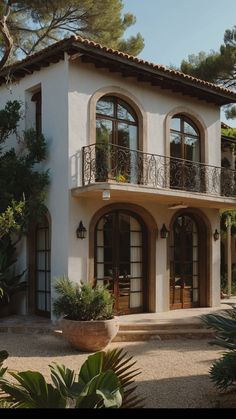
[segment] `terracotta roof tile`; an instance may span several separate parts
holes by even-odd
[[[45,55],[51,52],[61,50],[65,50],[70,47],[74,43],[83,44],[89,47],[95,48],[99,50],[103,51],[109,54],[114,57],[118,56],[127,60],[144,66],[148,69],[152,69],[157,70],[165,74],[180,80],[189,81],[197,86],[202,87],[208,88],[214,92],[229,95],[236,101],[236,93],[222,86],[216,85],[212,83],[205,81],[186,74],[180,71],[172,69],[160,64],[156,64],[114,49],[106,47],[94,41],[84,38],[80,36],[73,35],[60,41],[59,41],[32,55],[3,68],[0,72],[0,78],[9,73],[14,73],[18,66],[22,67],[29,64],[38,57],[43,59]]]

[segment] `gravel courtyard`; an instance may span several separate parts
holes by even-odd
[[[224,396],[217,392],[210,381],[208,372],[212,362],[220,356],[221,350],[209,345],[208,340],[180,339],[176,340],[123,343],[124,344],[114,343],[109,348],[122,347],[137,359],[137,365],[141,370],[141,374],[137,377],[138,391],[146,398],[145,407],[150,408],[205,408],[236,407],[236,397],[231,395]],[[47,366],[53,361],[64,364],[69,367],[77,370],[89,354],[80,353],[68,346],[66,342],[61,338],[49,335],[34,335],[2,333],[1,338],[0,348],[8,351],[10,356],[6,362],[8,368],[18,370],[35,369],[40,371],[49,379],[49,370]]]

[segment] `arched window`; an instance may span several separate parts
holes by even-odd
[[[110,96],[104,96],[97,102],[96,109],[96,181],[106,181],[108,177],[119,182],[132,183],[138,183],[137,163],[138,159],[138,119],[136,113],[128,104],[118,97]]]
[[[192,121],[186,116],[181,114],[177,114],[171,119],[170,140],[170,184],[171,188],[188,190],[200,192],[204,190],[204,168],[200,163],[201,159],[200,138],[200,134],[198,129]]]
[[[175,115],[171,121],[171,128],[170,149],[171,157],[179,158],[188,160],[196,162],[200,162],[201,158],[200,153],[200,136],[198,128],[194,124],[190,119],[183,115]]]
[[[97,102],[96,111],[96,142],[106,142],[129,148],[134,150],[138,149],[138,119],[136,114],[132,108],[125,102],[117,97],[109,96],[104,96]]]

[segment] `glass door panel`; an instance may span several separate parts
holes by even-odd
[[[171,259],[170,264],[170,307],[174,309],[177,308],[189,308],[198,306],[199,294],[198,289],[199,285],[198,270],[198,235],[197,226],[194,220],[189,215],[185,215],[178,217],[173,226],[173,229],[171,233],[171,248],[170,255]]]
[[[96,231],[96,276],[97,282],[105,284],[113,294],[115,298],[115,310],[117,314],[123,314],[142,311],[143,307],[143,280],[144,276],[143,257],[143,232],[140,223],[133,217],[127,213],[118,211],[104,216],[98,223]]]
[[[49,225],[48,221],[45,216],[43,222],[36,226],[35,261],[35,288],[36,296],[35,300],[36,310],[36,314],[48,316],[50,315],[51,305],[50,307],[51,295],[51,283],[50,276],[51,278],[50,256],[51,252],[50,247],[50,238]]]

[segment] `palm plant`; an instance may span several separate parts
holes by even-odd
[[[228,387],[236,384],[236,305],[232,309],[224,310],[220,313],[212,314],[206,314],[201,317],[204,323],[206,323],[208,327],[215,329],[215,338],[210,344],[219,346],[227,350],[220,359],[214,362],[210,370],[210,375],[212,380],[218,389],[222,390],[226,390]]]
[[[78,408],[141,407],[142,399],[138,396],[133,394],[136,388],[133,384],[135,375],[136,377],[140,372],[132,367],[137,363],[132,361],[132,357],[126,358],[126,353],[121,349],[116,349],[106,352],[99,352],[89,356],[81,368],[78,374],[73,370],[67,368],[63,365],[56,364],[50,365],[52,384],[47,383],[42,374],[36,371],[13,372],[9,371],[10,375],[16,379],[16,384],[9,381],[5,377],[0,377],[0,387],[4,394],[1,398],[2,403],[6,403],[7,407],[20,408]]]
[[[87,321],[92,320],[111,319],[113,316],[113,306],[114,298],[108,290],[102,286],[98,286],[94,287],[88,283],[77,284],[69,280],[69,278],[63,276],[59,278],[55,284],[55,289],[58,295],[53,304],[54,312],[58,317],[62,315],[71,320],[78,320]]]

